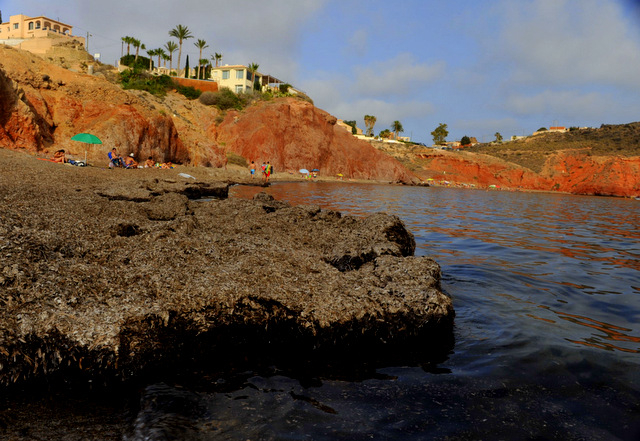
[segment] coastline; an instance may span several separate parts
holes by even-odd
[[[343,178],[319,174],[316,178],[306,179],[300,174],[288,171],[282,172],[276,172],[270,178],[270,182],[322,182],[352,184],[389,185],[446,188],[454,188],[464,190],[487,191],[497,191],[585,196],[621,198],[626,199],[637,199],[637,197],[629,196],[572,193],[567,191],[504,187],[492,188],[488,186],[471,186],[465,183],[451,182],[447,185],[437,181],[426,181],[415,176],[415,183],[411,184],[379,180]],[[199,180],[212,181],[234,185],[246,185],[260,187],[264,187],[261,174],[258,170],[252,179],[248,168],[232,164],[219,168],[174,164],[173,172],[189,174]],[[121,170],[109,170],[119,173],[133,173],[130,177],[136,177],[135,173],[145,172],[145,177],[156,172],[162,177],[162,173],[168,171],[155,168],[149,169]],[[102,165],[95,165],[90,163],[89,167],[109,171],[106,159]],[[29,152],[19,152],[35,158],[45,159],[49,158],[37,154],[35,155]]]

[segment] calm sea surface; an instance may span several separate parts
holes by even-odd
[[[223,393],[178,389],[160,383],[147,388],[137,420],[136,439],[155,439],[152,434],[169,433],[173,424],[184,439],[273,440],[391,439],[406,440],[483,439],[640,440],[640,202],[635,200],[561,195],[308,182],[292,184],[275,184],[265,190],[277,199],[296,204],[312,204],[359,216],[381,211],[399,216],[416,237],[418,255],[434,257],[442,267],[444,291],[452,297],[456,311],[455,345],[448,358],[434,367],[400,366],[381,368],[375,378],[352,382],[323,379],[311,385],[279,372],[247,372]],[[249,187],[234,187],[232,197],[250,198],[259,190]],[[222,384],[230,379],[216,378],[211,380]]]

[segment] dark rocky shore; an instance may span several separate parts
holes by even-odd
[[[162,369],[203,356],[212,361],[241,347],[330,361],[395,351],[417,340],[423,348],[445,346],[451,341],[454,312],[450,298],[440,291],[440,266],[428,257],[414,257],[415,241],[398,217],[380,214],[361,219],[313,206],[291,206],[260,192],[253,201],[226,197],[229,186],[194,170],[110,170],[97,167],[77,167],[42,161],[25,154],[0,149],[0,383],[3,387],[49,378],[81,377],[101,381],[132,379],[149,369]],[[198,179],[180,177],[179,171],[193,173]]]

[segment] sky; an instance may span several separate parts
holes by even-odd
[[[402,135],[431,146],[433,130],[446,123],[451,141],[467,136],[486,142],[494,140],[497,131],[505,138],[530,134],[543,126],[592,127],[640,121],[640,0],[233,0],[109,0],[0,0],[3,21],[8,21],[10,15],[45,16],[73,25],[73,34],[89,38],[89,53],[99,53],[101,62],[115,64],[123,51],[121,38],[129,35],[141,41],[149,50],[163,46],[172,39],[168,33],[179,24],[187,26],[194,38],[183,42],[182,66],[187,53],[192,63],[200,57],[194,41],[206,40],[205,59],[221,52],[223,64],[259,64],[259,72],[275,76],[309,95],[316,106],[343,120],[354,120],[364,130],[364,115],[376,116],[375,134],[390,127],[397,119],[405,129]]]

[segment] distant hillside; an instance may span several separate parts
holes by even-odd
[[[421,180],[439,185],[454,185],[477,188],[497,188],[515,190],[557,191],[576,194],[633,197],[640,197],[640,122],[621,125],[606,125],[598,129],[575,130],[567,133],[545,133],[521,140],[499,144],[483,144],[458,151],[447,151],[410,144],[384,143],[373,143],[375,147],[396,158]]]
[[[640,122],[619,125],[604,125],[597,129],[580,129],[562,133],[545,133],[519,140],[497,144],[479,144],[473,147],[465,149],[465,151],[493,156],[529,169],[539,173],[542,169],[547,158],[553,153],[565,150],[581,150],[588,155],[601,156],[618,156],[625,157],[640,156]]]

